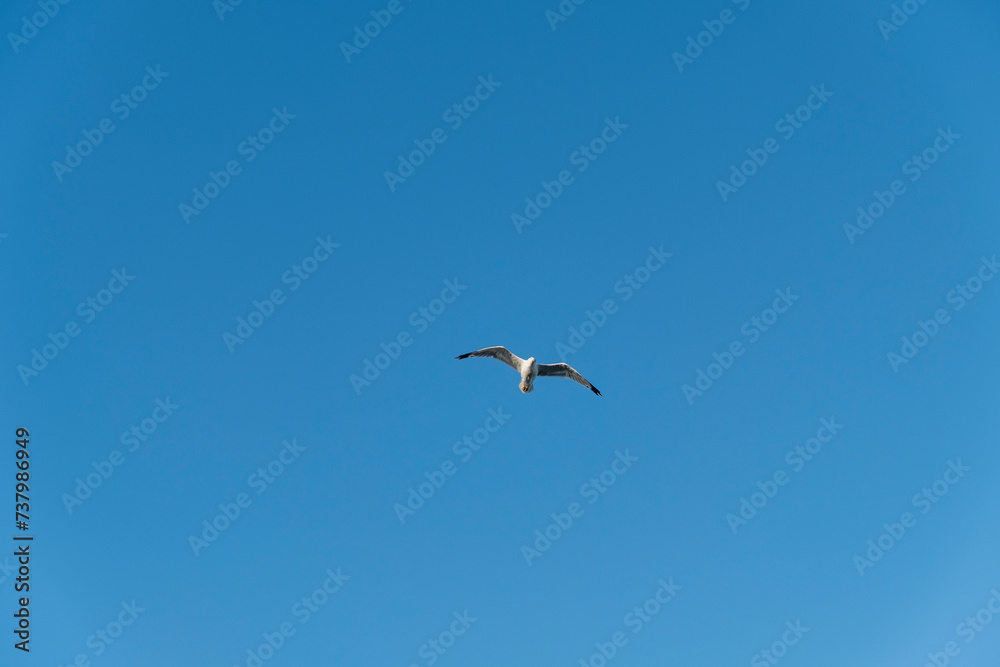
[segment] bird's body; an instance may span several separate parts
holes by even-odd
[[[521,367],[519,371],[521,375],[521,381],[518,386],[524,394],[533,391],[533,384],[534,380],[538,375],[538,364],[533,356],[522,362]]]
[[[519,387],[524,394],[533,391],[533,383],[537,376],[567,377],[590,389],[597,395],[602,395],[599,391],[574,369],[565,363],[553,364],[538,364],[535,358],[521,359],[501,346],[495,346],[460,355],[455,359],[463,359],[471,357],[492,357],[506,364],[519,372],[521,379]]]

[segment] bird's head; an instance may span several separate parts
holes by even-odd
[[[530,357],[526,360],[529,365],[530,365],[534,364],[536,360],[534,357]]]

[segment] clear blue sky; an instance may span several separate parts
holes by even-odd
[[[585,3],[557,21],[557,0],[509,5],[413,2],[279,3],[248,0],[224,13],[202,0],[169,5],[69,2],[47,20],[36,1],[3,4],[0,67],[4,88],[0,261],[5,279],[3,496],[13,516],[14,428],[31,430],[31,654],[21,656],[5,623],[0,664],[58,665],[378,665],[762,665],[921,665],[950,647],[960,667],[993,666],[1000,651],[1000,618],[974,631],[967,625],[1000,588],[996,433],[1000,284],[989,265],[1000,252],[997,124],[1000,10],[988,0],[928,1],[894,31],[892,2]],[[524,396],[512,371],[493,360],[452,358],[494,344],[547,363],[566,358],[603,392],[602,398],[565,379],[542,379]],[[0,569],[0,609],[9,622],[16,605],[12,574]],[[427,500],[410,514],[400,509],[421,485]],[[385,24],[366,42],[354,30],[380,18]]]

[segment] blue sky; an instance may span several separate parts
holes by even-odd
[[[214,4],[208,0],[166,6],[46,1],[4,4],[3,211],[0,244],[8,319],[3,331],[7,501],[13,496],[16,427],[30,434],[31,653],[23,656],[6,630],[2,665],[648,665],[652,664],[923,665],[942,656],[963,667],[994,664],[1000,648],[997,512],[997,291],[997,127],[1000,9],[985,0],[913,3],[692,2],[662,6],[597,2],[503,6],[391,2]],[[604,393],[600,398],[568,380],[541,379],[527,396],[501,363],[453,356],[493,344],[545,362],[568,361]],[[12,561],[0,559],[3,613],[16,610]]]

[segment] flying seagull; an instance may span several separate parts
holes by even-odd
[[[520,373],[521,377],[519,387],[524,394],[532,391],[535,378],[540,376],[567,377],[588,388],[600,397],[601,392],[574,369],[565,363],[551,364],[538,364],[533,356],[527,359],[521,359],[502,346],[494,346],[457,356],[456,359],[463,359],[471,357],[491,357],[508,365]]]

